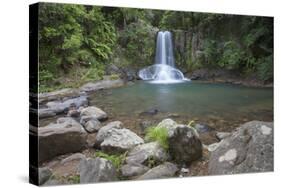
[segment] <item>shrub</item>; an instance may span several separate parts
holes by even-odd
[[[145,136],[145,140],[150,141],[157,141],[163,148],[167,150],[168,148],[168,130],[166,128],[162,127],[149,127],[151,128],[147,128],[147,131]]]

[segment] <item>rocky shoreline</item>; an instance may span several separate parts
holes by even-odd
[[[78,117],[66,117],[58,118],[56,122],[43,127],[38,128],[39,144],[39,152],[40,166],[39,170],[40,184],[45,185],[100,182],[123,180],[138,180],[175,177],[182,177],[198,175],[210,175],[273,171],[273,123],[256,121],[252,121],[242,125],[231,133],[226,133],[218,132],[208,127],[197,124],[193,126],[180,124],[171,119],[164,119],[155,126],[158,128],[164,128],[167,132],[167,136],[168,148],[164,148],[158,141],[149,141],[139,136],[130,130],[125,128],[122,122],[118,121],[110,122],[103,126],[98,122],[107,120],[107,113],[94,106],[90,106],[82,108]],[[215,134],[218,141],[208,145],[204,139],[204,134]],[[122,156],[117,166],[111,156]],[[97,153],[103,153],[103,155],[97,155]]]
[[[65,89],[48,93],[39,94],[39,118],[57,116],[57,120],[39,128],[30,127],[31,134],[37,135],[39,139],[39,185],[48,185],[100,182],[123,180],[137,180],[195,176],[273,171],[273,122],[251,121],[242,125],[231,132],[219,132],[212,127],[194,123],[189,125],[177,123],[170,117],[156,123],[145,125],[143,132],[147,134],[149,128],[153,126],[158,130],[164,129],[167,133],[165,137],[166,145],[156,140],[149,140],[145,135],[138,135],[120,121],[112,121],[106,112],[95,106],[89,106],[87,95],[92,92],[103,89],[122,86],[125,82],[121,80],[107,80],[99,82],[86,84],[78,89]]]

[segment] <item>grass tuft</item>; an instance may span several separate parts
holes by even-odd
[[[166,150],[168,150],[168,130],[166,128],[162,127],[150,127],[145,131],[147,131],[145,136],[145,140],[150,141],[156,141]]]

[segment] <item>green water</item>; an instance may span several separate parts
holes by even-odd
[[[194,119],[200,121],[207,122],[213,119],[213,124],[220,124],[217,122],[224,122],[237,124],[244,121],[257,120],[272,121],[273,117],[273,88],[254,88],[241,86],[237,86],[225,84],[215,84],[192,82],[187,82],[175,84],[151,84],[144,82],[138,82],[132,85],[120,88],[102,91],[92,95],[90,102],[94,105],[101,107],[110,114],[111,117],[118,119],[128,120],[132,123],[146,119],[159,119],[171,116],[173,113],[179,120],[177,121],[189,121]],[[140,115],[141,112],[149,110],[150,109],[158,109],[159,111],[158,115],[144,116]]]

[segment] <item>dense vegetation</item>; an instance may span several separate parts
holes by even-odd
[[[138,68],[154,63],[155,37],[158,30],[169,30],[174,34],[176,63],[180,67],[189,71],[201,68],[220,68],[242,72],[244,74],[257,73],[258,78],[265,81],[271,81],[273,77],[273,19],[266,17],[244,16],[171,11],[149,10],[107,7],[97,7],[78,5],[41,3],[39,9],[39,57],[40,91],[46,91],[62,87],[77,86],[87,81],[102,79],[108,65],[113,64],[121,68],[131,67]]]

